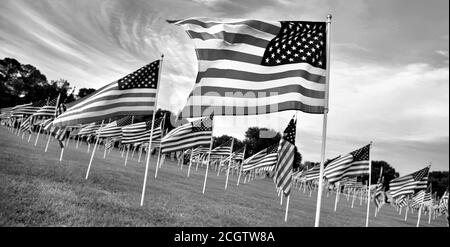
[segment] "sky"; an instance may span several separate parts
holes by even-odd
[[[449,0],[378,0],[374,1],[342,0],[280,0],[276,1],[260,0],[91,0],[0,0],[0,58],[11,57],[22,63],[35,65],[50,80],[65,79],[77,88],[98,88],[118,79],[164,55],[158,106],[176,112],[181,110],[194,83],[198,66],[193,44],[182,28],[165,21],[194,17],[206,17],[271,20],[325,21],[327,14],[332,14],[331,34],[330,97],[326,136],[326,159],[350,152],[372,142],[371,160],[386,160],[403,176],[424,167],[431,162],[431,170],[449,170]],[[319,161],[322,139],[323,116],[290,111],[260,116],[232,117],[216,117],[214,132],[215,136],[226,134],[242,139],[247,128],[253,126],[266,127],[282,132],[293,115],[297,113],[298,121],[296,143],[305,160]]]

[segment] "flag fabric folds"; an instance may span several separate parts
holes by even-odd
[[[242,171],[244,172],[261,168],[271,166],[275,166],[277,162],[278,156],[278,143],[276,143],[262,150],[251,156],[243,161],[242,167]]]
[[[157,60],[124,77],[105,86],[97,90],[90,95],[78,101],[65,112],[57,117],[53,124],[57,126],[63,126],[75,124],[82,124],[100,121],[106,119],[119,116],[134,115],[151,115],[155,110],[155,104],[157,88],[159,67],[160,61]]]
[[[215,115],[255,115],[288,110],[298,110],[308,113],[323,114],[325,104],[326,52],[326,22],[283,21],[279,22],[273,21],[193,18],[169,22],[183,27],[194,42],[199,65],[199,69],[195,85],[180,115],[184,118],[206,116],[206,110],[214,109]]]
[[[54,99],[47,103],[34,113],[33,116],[38,117],[54,117],[56,112],[56,110],[57,98],[54,98]]]
[[[145,122],[141,122],[129,125],[122,127],[122,144],[128,144],[137,143],[148,142],[150,138],[152,123],[152,121],[147,121]],[[161,134],[162,134],[161,129],[161,123],[164,118],[157,118],[155,122],[152,139],[152,143],[154,142],[153,139],[160,138]]]
[[[430,166],[427,167],[408,175],[391,180],[389,184],[391,195],[395,198],[404,195],[414,194],[416,191],[428,188],[427,187],[428,177]]]
[[[212,133],[213,115],[208,116],[210,117],[203,118],[183,125],[176,128],[171,131],[165,136],[161,139],[161,153],[171,152],[194,148],[200,146],[206,146],[210,145]]]
[[[277,163],[275,169],[274,181],[276,185],[276,187],[281,189],[285,195],[289,195],[291,190],[292,181],[293,167],[295,160],[296,147],[295,146],[296,124],[296,119],[292,118],[284,132],[283,136],[280,141],[278,149],[278,156]]]
[[[59,144],[61,148],[64,148],[64,141],[67,136],[67,131],[69,131],[69,127],[67,126],[63,127],[59,127],[55,135],[55,137],[58,141]]]
[[[330,183],[334,183],[346,177],[350,177],[363,175],[368,173],[370,164],[369,163],[370,143],[362,148],[354,151],[346,155],[340,157],[334,160],[327,165],[324,170],[324,175]]]
[[[230,156],[231,148],[232,148],[231,145],[232,139],[229,139],[229,140],[217,147],[211,150],[210,157],[211,159],[216,158],[214,159],[219,159],[223,157],[224,156]]]
[[[122,135],[122,127],[125,126],[130,125],[132,122],[132,118],[131,116],[127,116],[120,119],[119,119],[107,124],[98,130],[97,133],[100,136],[104,138],[121,137]]]
[[[26,118],[22,123],[20,127],[22,130],[23,131],[27,131],[31,133],[31,129],[32,123],[31,124],[32,119],[32,116],[30,116]]]

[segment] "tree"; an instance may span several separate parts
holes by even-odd
[[[77,97],[78,95],[78,98],[82,98],[96,91],[94,88],[82,88],[80,89],[79,89],[78,93]]]
[[[447,188],[448,190],[449,182],[449,172],[447,171],[434,171],[429,173],[429,178],[428,180],[432,187],[432,193],[438,192],[437,193],[437,194],[440,198],[444,193]]]
[[[260,151],[265,148],[269,147],[269,146],[279,142],[281,138],[281,134],[273,130],[270,130],[266,128],[250,127],[245,134],[245,138],[244,143],[246,146],[246,158]]]
[[[23,65],[15,59],[10,58],[6,58],[0,61],[0,108],[33,102],[34,103],[55,98],[61,93],[61,102],[69,103],[75,100],[74,94],[69,82],[63,79],[52,81],[48,83],[46,76],[41,73],[37,68],[29,64]]]
[[[382,171],[383,181],[383,185],[385,186],[386,190],[389,190],[389,182],[393,179],[399,177],[399,173],[395,171],[395,167],[394,169],[390,164],[385,161],[372,161],[371,176],[371,182],[372,184],[376,184],[379,180],[381,167],[383,167],[383,173]],[[365,184],[367,180],[368,182],[368,175],[364,175],[366,176],[362,176],[362,180]]]

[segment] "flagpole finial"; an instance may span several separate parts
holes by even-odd
[[[332,16],[333,15],[329,14],[327,16],[327,21],[330,22],[332,18]]]
[[[161,54],[161,59],[165,58],[164,57],[164,54]]]

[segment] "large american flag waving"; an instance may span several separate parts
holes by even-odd
[[[181,117],[195,117],[206,116],[212,108],[216,115],[254,115],[289,110],[298,110],[308,113],[323,114],[325,105],[326,61],[326,22],[283,21],[279,22],[270,21],[198,18],[193,18],[176,21],[168,21],[185,28],[188,34],[194,42],[199,65],[199,69],[195,85],[181,113]]]

